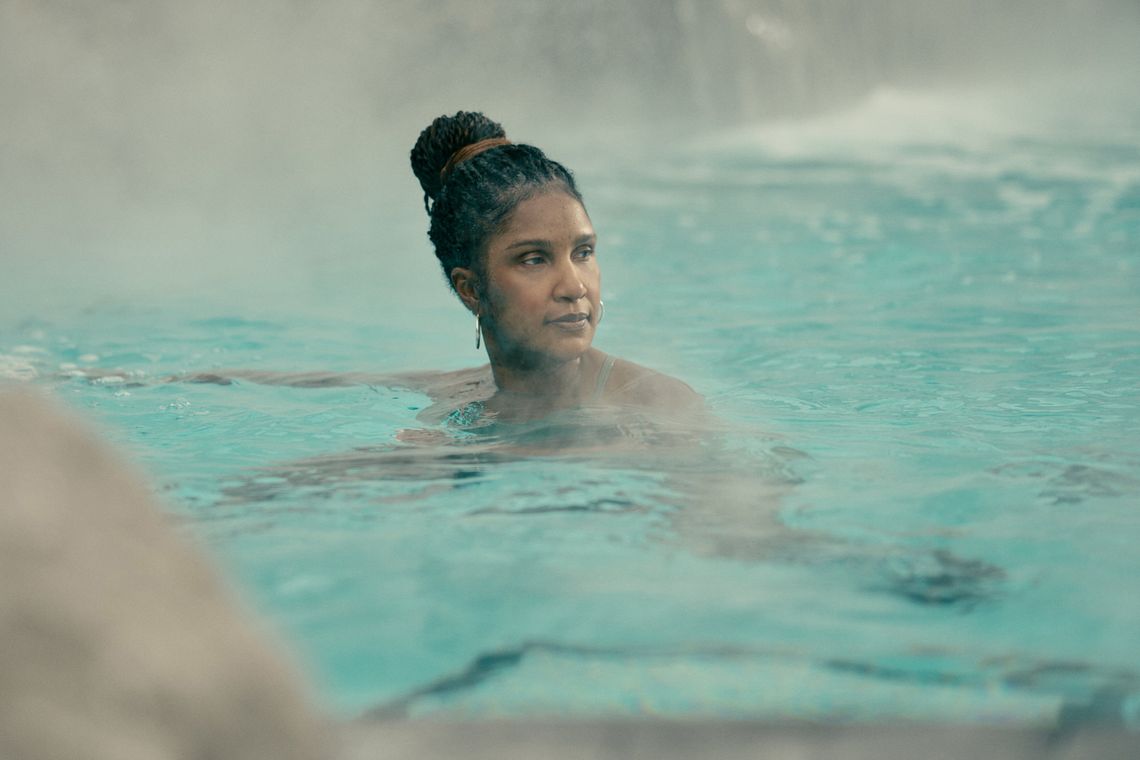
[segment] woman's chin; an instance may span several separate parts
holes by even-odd
[[[550,365],[558,365],[579,359],[590,349],[591,343],[590,336],[583,336],[573,340],[563,339],[558,341],[553,345],[549,345],[542,350],[534,353],[544,357],[544,363]]]
[[[548,331],[538,340],[527,341],[528,345],[514,345],[504,351],[496,352],[502,359],[505,364],[536,369],[542,366],[555,366],[578,359],[590,349],[594,333],[593,326],[589,325],[585,330],[575,331],[566,331],[555,329]]]
[[[554,350],[557,354],[564,355],[569,359],[579,357],[589,349],[592,343],[593,333],[593,329],[587,329],[580,333],[563,336],[556,343]]]

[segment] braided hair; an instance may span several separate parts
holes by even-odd
[[[534,146],[509,143],[501,126],[480,113],[460,111],[453,116],[440,116],[422,131],[410,155],[412,168],[424,192],[425,207],[430,219],[429,236],[448,282],[455,267],[469,268],[482,275],[484,247],[488,238],[499,230],[519,203],[548,189],[561,190],[582,201],[570,171]],[[491,146],[466,159],[456,153],[484,141],[492,141]]]

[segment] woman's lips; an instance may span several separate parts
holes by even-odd
[[[574,313],[561,316],[555,319],[549,320],[549,323],[561,329],[569,331],[575,331],[584,329],[589,323],[589,315],[584,313]]]

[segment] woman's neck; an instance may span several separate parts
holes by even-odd
[[[492,357],[491,368],[497,390],[494,398],[512,406],[525,407],[535,412],[548,411],[580,403],[583,399],[583,392],[588,374],[593,366],[592,355],[596,350],[591,348],[584,354],[570,361],[533,367],[502,361],[497,357]]]

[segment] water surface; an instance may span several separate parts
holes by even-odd
[[[977,117],[958,102],[886,92],[849,114],[659,144],[651,154],[599,153],[576,164],[598,230],[607,314],[596,343],[603,349],[682,377],[703,394],[719,423],[690,446],[519,454],[520,431],[417,448],[396,439],[430,401],[422,394],[381,384],[324,389],[152,382],[172,373],[233,367],[376,372],[455,368],[477,363],[465,314],[433,280],[423,219],[381,212],[386,234],[377,257],[285,259],[281,285],[272,269],[196,296],[76,296],[0,324],[0,373],[37,382],[96,417],[148,472],[186,531],[202,539],[305,659],[329,705],[343,714],[556,715],[689,715],[866,720],[893,718],[976,722],[1100,720],[1140,725],[1138,498],[1140,494],[1140,120],[1125,108],[1083,124]],[[86,367],[123,369],[127,382],[56,377]],[[27,287],[50,289],[50,264]],[[404,257],[428,260],[402,276]]]

